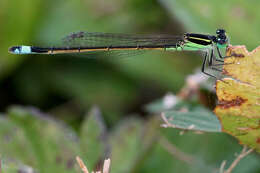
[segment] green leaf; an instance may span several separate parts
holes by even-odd
[[[163,117],[164,115],[167,120],[165,120],[173,126],[171,127],[174,127],[187,130],[192,130],[208,132],[221,132],[221,125],[219,121],[215,115],[209,111],[204,108],[198,108],[196,109],[195,109],[191,112],[171,111],[163,112]]]
[[[193,130],[209,132],[221,132],[221,126],[219,121],[215,115],[210,111],[198,105],[189,103],[180,99],[176,96],[171,94],[168,94],[162,99],[156,101],[147,105],[146,108],[149,112],[156,113],[160,113],[162,112],[163,117],[166,122],[166,127],[168,122],[172,128],[173,127],[188,130]]]
[[[0,172],[3,171],[5,173],[18,173],[16,172],[29,173],[36,172],[36,170],[32,168],[32,167],[21,163],[21,162],[14,159],[2,159],[3,160],[0,160],[1,164],[0,162]]]
[[[88,170],[94,170],[95,166],[97,165],[99,160],[103,160],[103,158],[105,155],[106,150],[107,142],[106,128],[103,121],[102,116],[98,108],[93,108],[86,117],[82,125],[80,133],[80,140],[81,158],[85,160],[88,168],[90,169]]]
[[[140,120],[136,119],[130,119],[126,121],[121,123],[121,126],[116,128],[110,139],[111,147],[111,159],[113,164],[112,165],[111,170],[113,170],[113,173],[129,172],[133,169],[135,165],[140,151],[139,148],[141,145],[141,129],[142,125]]]
[[[13,107],[8,111],[8,115],[12,121],[16,123],[21,129],[21,133],[24,133],[26,140],[30,143],[29,146],[32,152],[35,156],[34,161],[36,162],[35,169],[39,170],[39,172],[74,172],[74,161],[78,151],[75,134],[70,129],[60,122],[54,120],[50,118],[46,115],[41,113],[37,110],[18,107]],[[24,153],[25,155],[28,153]]]
[[[21,127],[11,121],[7,118],[0,116],[0,159],[6,160],[6,158],[11,158],[17,160],[21,160],[23,163],[28,164],[32,166],[36,166],[36,160],[37,156],[35,154],[32,150],[30,141],[28,140],[26,135]],[[5,163],[7,162],[2,162]]]
[[[137,119],[131,118],[133,119],[128,119],[122,122],[120,126],[115,129],[113,134],[112,132],[110,139],[111,151],[112,169],[113,173],[130,172],[138,172],[139,168],[141,164],[145,159],[147,155],[151,152],[152,146],[156,143],[157,139],[159,123],[158,119],[152,119],[145,123]]]

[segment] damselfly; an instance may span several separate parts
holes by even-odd
[[[226,48],[228,44],[228,38],[224,29],[217,29],[216,35],[212,35],[192,33],[186,33],[181,36],[163,35],[141,35],[119,34],[106,33],[86,32],[79,32],[73,33],[65,37],[61,46],[51,47],[22,46],[14,46],[9,49],[9,52],[16,54],[53,54],[76,53],[92,52],[119,51],[133,51],[150,50],[173,51],[201,51],[205,52],[204,58],[201,71],[205,74],[215,78],[215,76],[206,72],[205,73],[206,62],[210,68],[217,70],[214,66],[221,65],[223,64],[223,60],[224,56],[221,55],[220,48]],[[221,64],[214,64],[214,61],[222,62]],[[218,54],[218,57],[214,56]]]

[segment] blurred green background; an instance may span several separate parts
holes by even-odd
[[[202,61],[200,54],[191,52],[165,53],[150,53],[127,58],[116,58],[96,60],[66,55],[53,56],[43,55],[12,55],[8,53],[8,47],[16,45],[51,45],[58,42],[67,34],[78,31],[153,34],[164,33],[177,35],[186,32],[193,32],[215,34],[216,28],[225,28],[228,33],[233,45],[246,45],[250,51],[259,45],[260,12],[259,11],[260,1],[254,0],[247,1],[241,0],[220,1],[214,0],[117,0],[76,0],[72,1],[66,0],[0,0],[0,102],[2,134],[5,140],[7,132],[12,134],[11,144],[5,145],[5,141],[0,142],[0,157],[6,161],[6,168],[12,172],[16,166],[21,164],[28,165],[41,172],[79,172],[79,170],[69,167],[69,163],[73,164],[76,153],[82,156],[93,169],[104,157],[111,156],[112,160],[112,172],[216,172],[223,160],[233,160],[235,152],[240,152],[240,146],[236,140],[225,134],[208,134],[198,135],[187,133],[180,137],[179,130],[169,129],[159,129],[158,120],[145,111],[144,107],[148,104],[170,92],[177,94],[184,85],[187,75],[193,73],[195,69],[200,68]],[[260,172],[259,156],[253,154],[241,162],[234,172]],[[179,159],[166,150],[165,140],[186,152],[194,158],[192,164]],[[101,144],[100,139],[89,144],[88,135],[99,134],[107,132],[110,145]],[[66,128],[58,126],[56,120],[35,119],[30,116],[41,114],[38,110],[49,114],[42,116],[58,119]],[[62,150],[59,157],[54,151],[63,147],[71,149],[65,152]],[[71,132],[76,139],[66,139]],[[100,124],[100,120],[94,119],[100,116],[105,121]],[[20,107],[12,107],[14,105],[35,107],[34,108]],[[64,164],[68,165],[60,168],[59,164]],[[102,130],[101,126],[106,126],[106,130]],[[88,145],[93,146],[88,150]],[[66,147],[60,144],[66,143]]]

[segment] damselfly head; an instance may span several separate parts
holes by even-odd
[[[217,29],[216,32],[217,36],[216,37],[216,43],[220,45],[224,45],[228,43],[228,39],[226,35],[226,31],[223,29]]]

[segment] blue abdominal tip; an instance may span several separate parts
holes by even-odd
[[[20,51],[21,54],[27,54],[31,53],[31,46],[21,46]]]

